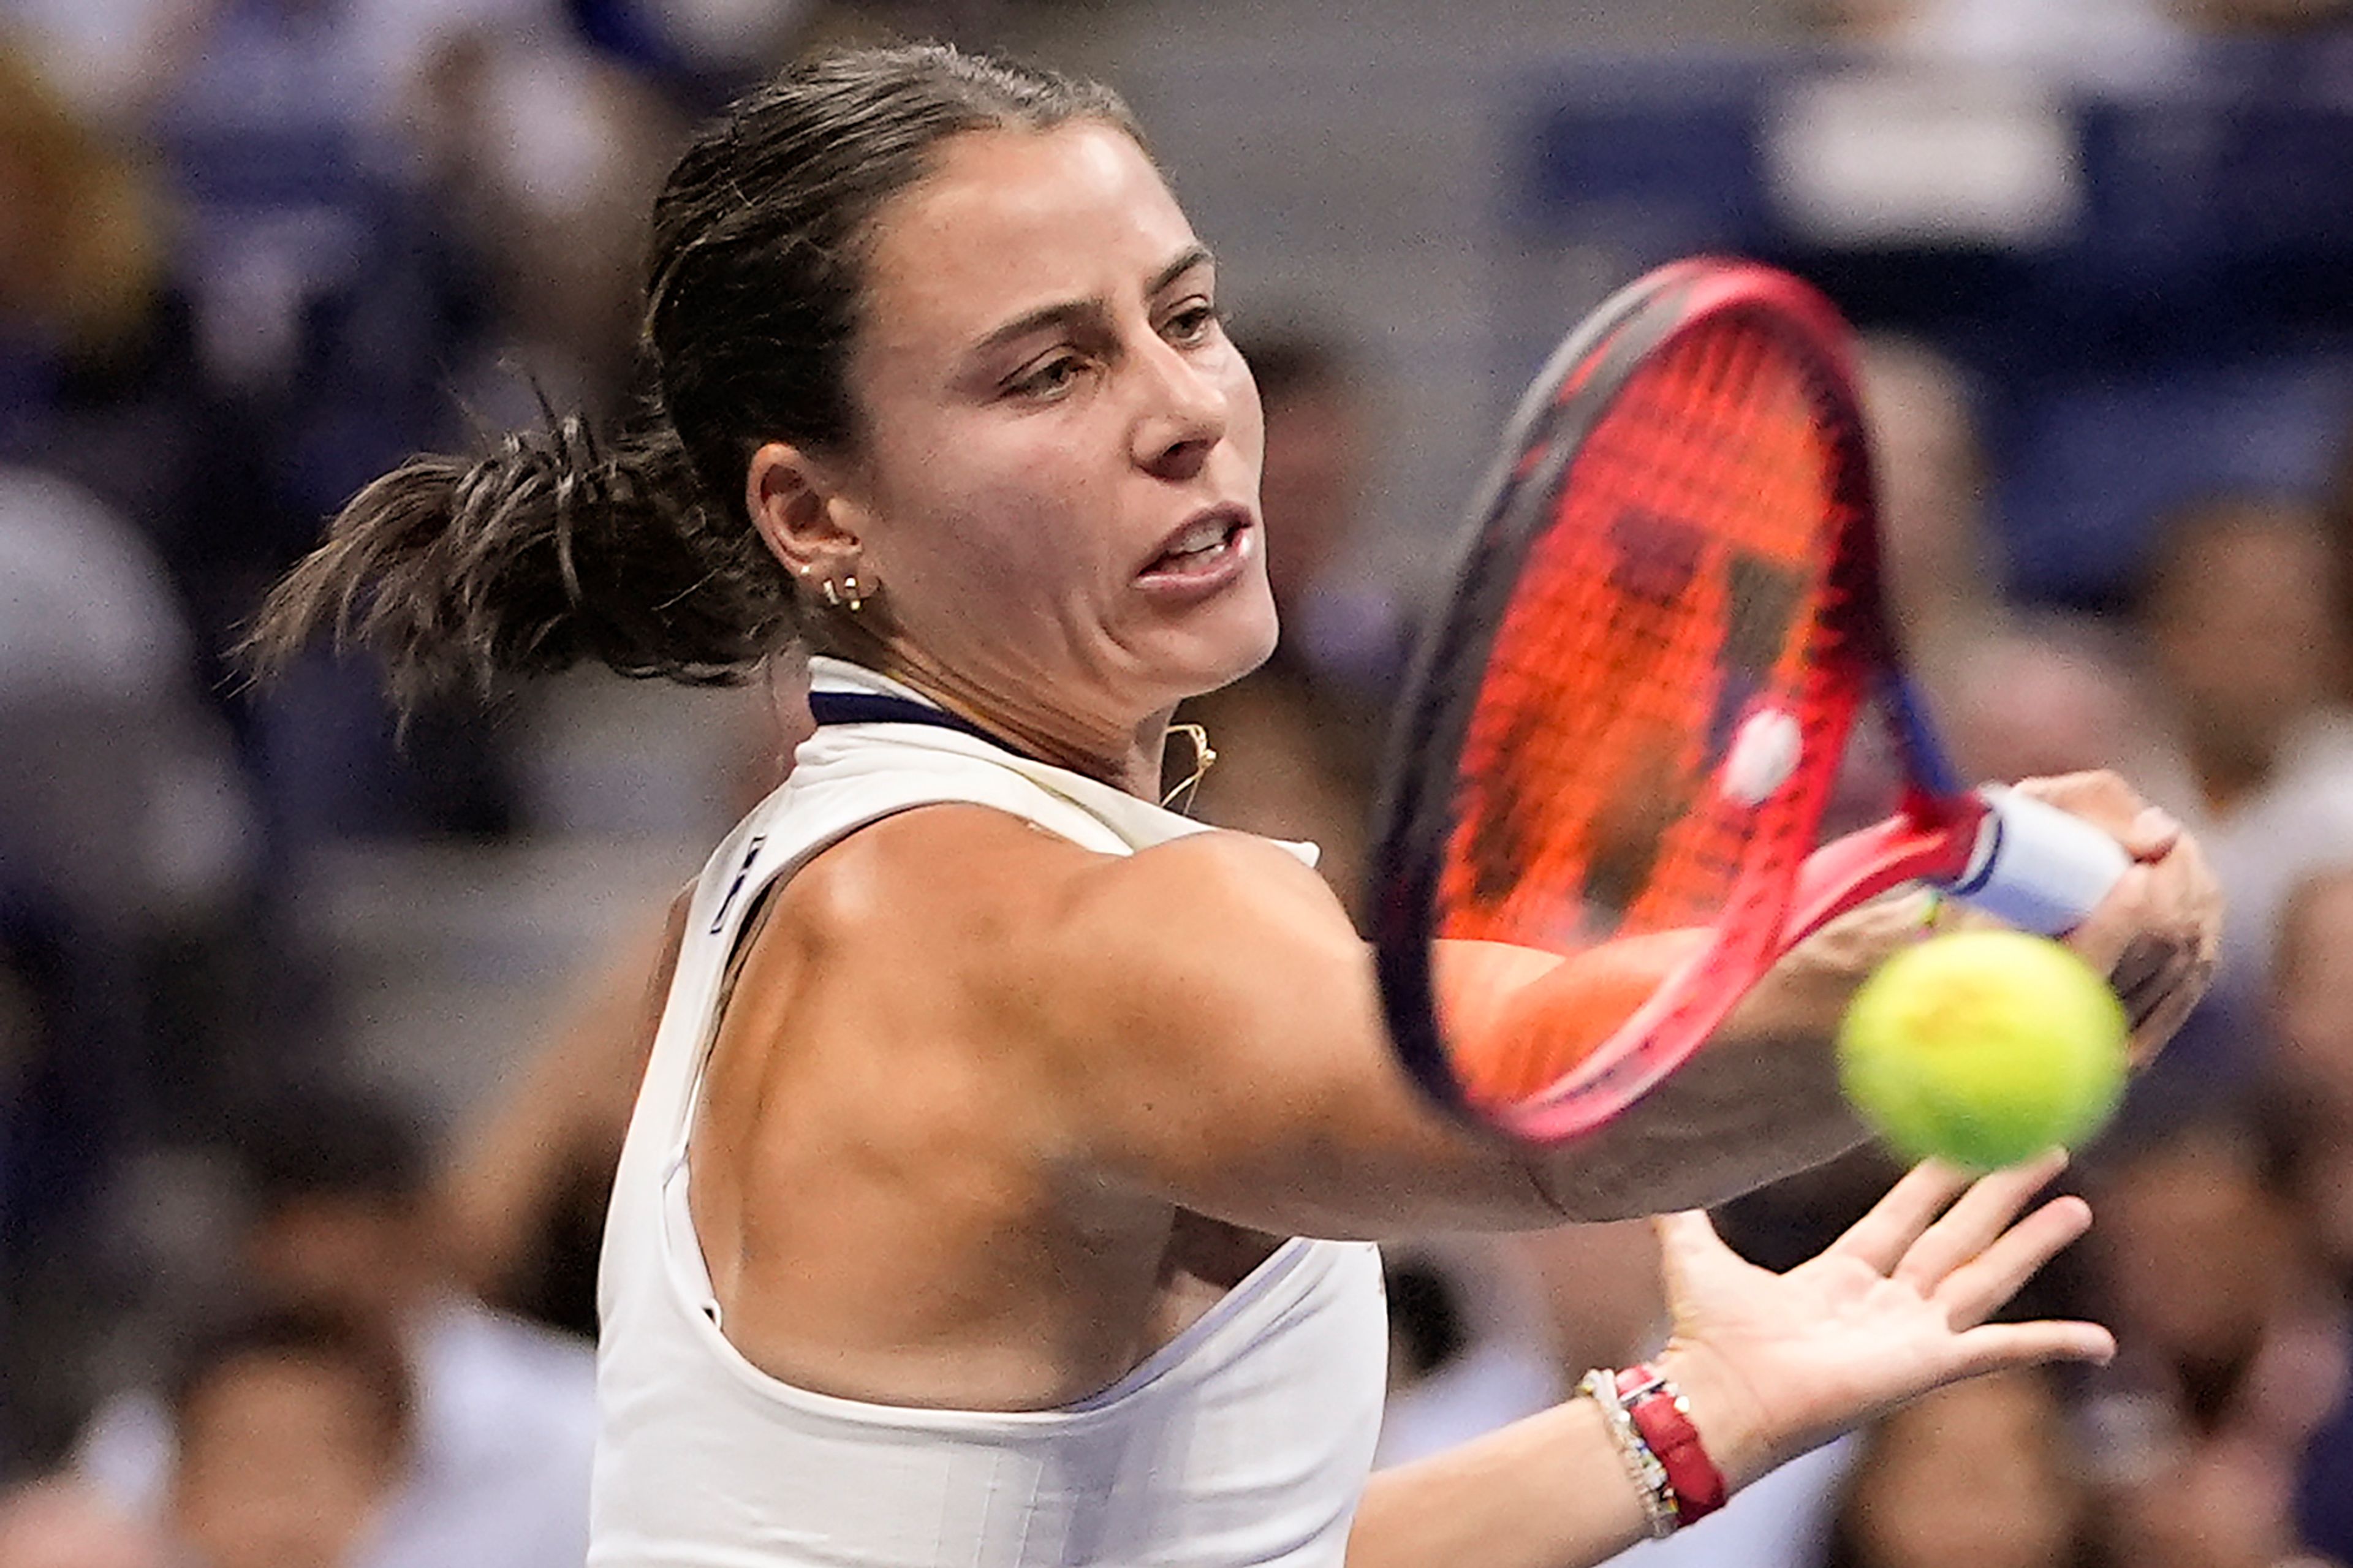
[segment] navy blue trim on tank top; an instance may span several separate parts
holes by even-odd
[[[808,697],[810,712],[816,724],[910,723],[943,728],[965,734],[1034,762],[1039,760],[982,727],[957,715],[920,701],[885,693],[813,690]]]

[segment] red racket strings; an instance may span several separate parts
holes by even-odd
[[[1441,1010],[1460,1082],[1475,1103],[1507,1105],[1543,1092],[1615,1032],[1662,982],[1703,948],[1745,871],[1764,855],[1794,868],[1811,844],[1802,787],[1748,803],[1716,787],[1725,752],[1744,722],[1769,706],[1809,732],[1810,652],[1838,536],[1842,451],[1804,358],[1753,317],[1731,311],[1683,330],[1636,368],[1574,454],[1501,622],[1461,754],[1462,794],[1439,886],[1439,933],[1577,956],[1500,1007],[1474,1002],[1475,972],[1456,965],[1440,974]]]

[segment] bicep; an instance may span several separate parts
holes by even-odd
[[[1050,999],[1043,1016],[1074,1147],[1093,1168],[1198,1210],[1258,1228],[1333,1236],[1380,1236],[1441,1228],[1502,1229],[1609,1219],[1711,1205],[1843,1152],[1862,1135],[1839,1092],[1828,1039],[1847,994],[1888,946],[1884,911],[1857,911],[1778,964],[1692,1058],[1603,1126],[1549,1147],[1517,1142],[1436,1109],[1405,1076],[1382,1020],[1371,954],[1320,879],[1271,845],[1224,834],[1200,836],[1095,867],[1070,883],[1033,954],[1031,994]],[[1478,1013],[1513,1058],[1573,1050],[1629,992],[1688,958],[1692,932],[1609,944],[1569,962],[1513,950],[1440,944],[1437,977],[1453,1024]]]
[[[1095,1170],[1202,1212],[1261,1229],[1327,1236],[1386,1236],[1414,1228],[1529,1226],[1558,1220],[1518,1147],[1452,1119],[1423,1099],[1397,1063],[1381,1016],[1371,956],[1326,886],[1274,847],[1231,834],[1187,838],[1082,872],[1056,901],[1029,962],[1029,983],[1070,1118],[1073,1145]]]

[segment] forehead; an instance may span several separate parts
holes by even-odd
[[[960,134],[944,143],[934,173],[887,205],[878,219],[869,268],[869,334],[875,345],[934,342],[951,349],[1027,310],[1068,300],[1132,293],[1195,241],[1190,226],[1150,160],[1128,134],[1098,121],[1075,121],[1049,131],[994,130]]]

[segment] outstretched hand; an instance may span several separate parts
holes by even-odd
[[[1898,1403],[1946,1384],[1998,1369],[2054,1360],[2105,1361],[2116,1352],[2111,1334],[2097,1324],[2073,1321],[1987,1322],[2037,1269],[2089,1226],[2090,1209],[2079,1197],[2058,1197],[2020,1218],[2023,1207],[2063,1168],[2064,1155],[2053,1155],[1975,1181],[1935,1162],[1912,1170],[1855,1226],[1822,1253],[1786,1274],[1774,1274],[1740,1259],[1697,1211],[1657,1221],[1674,1331],[1663,1359],[1688,1397],[1712,1454],[1735,1486]]]

